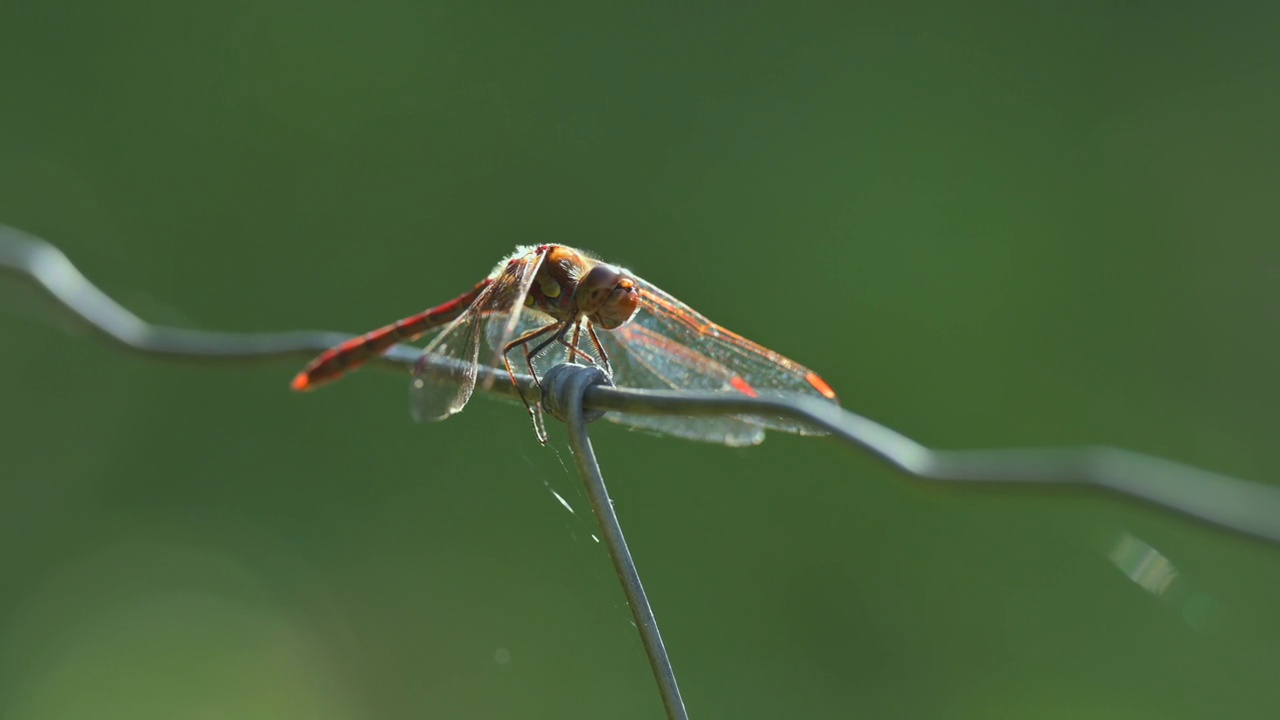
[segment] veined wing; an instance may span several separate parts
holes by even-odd
[[[717,391],[729,388],[734,373],[714,361],[645,328],[633,328],[623,336],[629,325],[613,331],[598,331],[599,340],[609,355],[615,382],[619,387],[644,389]],[[765,437],[764,427],[750,419],[726,416],[692,417],[634,414],[612,411],[603,417],[616,423],[693,440],[735,446],[758,445]]]
[[[614,363],[616,384],[625,387],[651,387],[738,392],[752,397],[780,392],[796,392],[836,403],[835,393],[817,374],[805,367],[720,326],[650,283],[637,278],[641,298],[639,311],[629,323],[605,335],[614,335],[612,345],[622,346],[626,358]],[[781,430],[806,434],[822,434],[822,430],[787,418],[744,416],[737,420]]]
[[[486,337],[492,346],[492,355],[485,360],[489,366],[500,366],[502,348],[511,338],[520,321],[525,298],[545,255],[541,248],[529,249],[499,265],[490,277],[492,281],[464,313],[442,330],[425,348],[423,356],[415,366],[411,388],[411,412],[418,421],[438,421],[462,411],[474,391],[482,346]],[[433,356],[451,361],[444,368],[429,363]]]

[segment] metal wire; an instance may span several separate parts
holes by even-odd
[[[851,411],[805,397],[752,398],[726,393],[666,392],[592,386],[585,394],[586,408],[640,414],[696,416],[739,415],[781,415],[821,425],[835,437],[868,450],[904,473],[927,480],[972,483],[1087,485],[1102,488],[1158,505],[1233,531],[1280,544],[1280,487],[1249,481],[1144,454],[1108,447],[1003,449],[955,451],[935,450]],[[152,325],[138,318],[90,283],[55,246],[20,231],[0,224],[0,266],[35,282],[74,314],[118,344],[135,351],[180,359],[207,360],[262,360],[286,357],[308,358],[352,336],[332,332],[218,333]],[[409,371],[422,354],[418,348],[399,344],[375,361],[382,366]],[[515,398],[516,390],[503,371],[482,367],[479,388]],[[530,400],[541,397],[538,386],[529,376],[516,376]],[[449,359],[433,359],[429,367],[449,373]]]
[[[179,360],[214,361],[258,361],[288,358],[309,359],[353,336],[329,331],[296,331],[261,333],[227,333],[161,326],[142,320],[91,283],[56,246],[24,232],[0,223],[0,267],[34,282],[74,315],[107,339],[131,351]],[[369,363],[409,372],[421,356],[421,349],[406,345],[396,345],[380,356],[370,359]],[[516,390],[505,374],[481,368],[483,379],[479,384],[489,392],[517,397]],[[519,380],[533,399],[538,397],[537,387],[532,378],[521,376]],[[439,372],[448,372],[449,361],[434,363]]]
[[[609,380],[598,367],[561,364],[548,371],[543,378],[543,403],[549,414],[565,422],[568,428],[570,444],[592,508],[602,529],[603,538],[624,590],[649,661],[668,717],[672,720],[688,720],[672,665],[664,645],[656,618],[649,603],[614,509],[596,458],[587,429],[587,423],[599,418],[599,411],[589,415],[584,412],[584,394],[593,387],[607,387]]]
[[[874,421],[833,405],[802,396],[750,397],[727,393],[668,392],[582,385],[572,371],[542,379],[548,395],[567,391],[557,385],[572,382],[565,411],[578,464],[634,613],[670,718],[686,718],[665,650],[612,508],[582,418],[583,409],[641,414],[692,416],[785,416],[823,427],[834,437],[867,450],[900,471],[917,478],[956,483],[1047,484],[1091,486],[1122,494],[1249,536],[1280,544],[1280,487],[1245,480],[1140,453],[1109,447],[1005,449],[956,451],[932,449]],[[54,245],[0,224],[0,267],[33,281],[84,322],[124,348],[157,356],[195,360],[262,360],[289,357],[310,357],[351,337],[335,332],[219,333],[153,325],[137,317],[89,282]],[[421,349],[398,344],[375,362],[381,366],[410,371],[421,356]],[[479,389],[515,397],[517,387],[498,369],[480,368]],[[543,388],[523,374],[515,379],[530,400],[541,398]],[[427,368],[447,374],[455,361],[432,357]]]
[[[1136,452],[1106,446],[948,451],[931,449],[883,425],[845,409],[806,397],[750,398],[729,394],[644,391],[591,387],[585,398],[588,407],[629,413],[698,416],[733,414],[785,416],[818,424],[842,440],[864,448],[902,472],[922,479],[962,483],[1045,484],[1094,486],[1152,503],[1236,532],[1280,544],[1280,487],[1249,481]]]

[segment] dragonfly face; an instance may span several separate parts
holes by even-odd
[[[639,296],[635,282],[622,271],[603,262],[594,266],[579,282],[574,294],[579,311],[593,323],[603,329],[612,330],[628,322],[639,309]]]

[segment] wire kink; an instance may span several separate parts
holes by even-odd
[[[641,390],[611,387],[591,380],[588,367],[566,366],[542,377],[541,387],[531,376],[515,374],[513,385],[505,369],[480,366],[476,386],[486,391],[540,403],[544,394],[556,397],[554,415],[566,421],[578,465],[642,636],[669,718],[686,718],[666,652],[606,490],[585,424],[607,411],[637,415],[701,417],[753,416],[769,420],[786,418],[827,431],[833,437],[869,451],[895,469],[916,478],[957,484],[1076,485],[1100,488],[1144,501],[1246,535],[1280,544],[1280,487],[1241,479],[1152,456],[1110,447],[934,450],[872,420],[832,404],[798,394],[755,397],[740,394]],[[33,281],[69,311],[110,340],[130,350],[168,358],[192,360],[262,360],[312,356],[353,338],[336,332],[219,333],[153,325],[137,317],[89,282],[55,246],[20,231],[0,224],[0,267]],[[409,372],[416,367],[447,377],[459,376],[458,360],[424,355],[419,348],[397,343],[369,362]]]

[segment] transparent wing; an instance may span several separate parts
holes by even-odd
[[[624,337],[621,329],[612,332],[598,331],[599,340],[608,354],[616,383],[619,387],[669,390],[720,390],[727,387],[732,374],[729,370],[666,339],[649,335],[646,331]],[[735,446],[755,445],[763,441],[765,433],[762,426],[747,419],[727,416],[702,417],[659,416],[610,412],[603,415],[606,420],[632,427],[693,440]]]
[[[650,283],[637,278],[641,298],[639,311],[630,322],[611,332],[600,332],[601,339],[610,353],[616,383],[623,387],[688,389],[706,391],[727,391],[756,396],[788,392],[800,393],[835,403],[836,395],[819,376],[807,368],[720,326]],[[803,434],[823,434],[823,430],[787,418],[744,416],[734,419],[740,422]],[[672,418],[671,422],[694,423],[692,418]],[[613,346],[621,347],[621,352],[614,353]],[[678,434],[667,427],[663,431]]]
[[[719,390],[733,376],[724,368],[719,379],[707,381],[706,358],[656,337],[650,343],[623,345],[612,333],[600,330],[596,333],[615,368],[618,358],[626,368],[627,381],[619,384],[628,387],[659,389],[694,389]],[[730,417],[689,418],[685,417],[657,416],[610,412],[604,418],[616,423],[638,429],[700,441],[735,446],[756,445],[764,439],[764,427],[744,420]],[[553,342],[541,353],[530,360],[535,374],[540,378],[554,365],[570,360],[567,346]],[[520,317],[512,336],[518,336],[556,322],[538,311],[526,310]],[[599,355],[588,337],[584,326],[578,348],[599,363]],[[701,367],[686,374],[673,374],[670,368],[682,358]],[[529,368],[524,355],[514,351],[511,359],[515,371],[527,373]],[[497,338],[500,328],[498,323],[489,323],[486,331],[490,336],[489,345],[499,345]],[[660,362],[666,369],[667,377],[647,369],[646,365]]]
[[[501,348],[512,339],[557,322],[552,318],[540,311],[526,307],[520,315],[516,325],[508,334],[505,325],[498,323],[489,323],[486,332],[490,346]],[[558,343],[552,343],[532,361],[538,379],[554,365],[567,359],[567,347]],[[514,349],[509,358],[514,372],[528,375],[529,369],[523,352],[539,344],[540,339],[520,348]],[[507,334],[507,341],[501,338]]]
[[[534,250],[521,257],[512,259],[492,276],[493,281],[465,312],[450,324],[428,344],[414,370],[411,386],[411,411],[415,419],[422,421],[439,421],[461,411],[466,405],[474,391],[480,354],[487,340],[490,347],[484,362],[491,366],[502,367],[501,358],[502,347],[510,340],[519,324],[525,298],[543,258],[543,251]],[[428,361],[443,360],[443,365]]]

